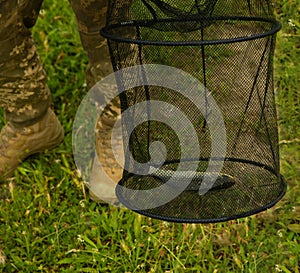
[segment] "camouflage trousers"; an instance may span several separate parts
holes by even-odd
[[[30,30],[35,24],[43,0],[0,0],[0,107],[4,108],[5,116],[7,120],[16,124],[29,125],[34,123],[41,118],[48,108],[51,102],[51,95],[46,83],[46,73],[43,68],[38,55]],[[99,32],[100,28],[104,27],[107,9],[107,0],[69,0],[77,19],[78,27],[82,44],[89,60],[89,64],[86,73],[86,78],[89,89],[100,79],[112,71],[107,46],[104,39],[100,36]]]

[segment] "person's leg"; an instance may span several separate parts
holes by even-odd
[[[86,73],[86,78],[87,84],[89,89],[98,81],[113,71],[110,60],[107,44],[104,38],[100,36],[100,28],[104,26],[105,22],[107,7],[107,0],[69,0],[76,17],[78,25],[78,29],[83,47],[88,57],[89,62]]]
[[[0,43],[1,47],[0,58],[0,106],[4,108],[7,119],[17,123],[25,121],[29,123],[33,122],[46,112],[50,103],[50,93],[46,86],[46,74],[41,65],[32,39],[30,30],[24,25],[17,0],[0,1]]]
[[[108,0],[70,0],[72,7],[77,19],[79,31],[83,47],[89,59],[89,64],[87,68],[86,75],[87,86],[90,89],[93,85],[113,71],[110,59],[108,47],[105,39],[100,34],[100,29],[106,24],[106,17]],[[103,114],[98,118],[96,140],[96,152],[102,165],[100,165],[98,160],[94,160],[90,178],[88,184],[92,198],[96,201],[101,201],[114,202],[116,199],[114,189],[115,183],[119,181],[122,175],[123,168],[118,163],[115,159],[111,147],[111,135],[113,126],[120,116],[120,109],[119,98],[115,98],[112,102],[108,102]],[[121,130],[114,150],[121,159],[123,155],[123,150]],[[108,88],[107,92],[111,92]]]
[[[30,28],[34,26],[38,17],[41,6],[43,2],[43,0],[36,0],[32,1],[28,0],[19,0],[18,3],[19,8],[20,12],[24,25],[28,28]]]
[[[46,84],[46,74],[40,62],[31,34],[29,27],[34,25],[41,1],[34,1],[38,5],[34,7],[30,1],[4,0],[0,0],[0,44],[1,48],[0,55],[0,107],[3,107],[7,125],[1,130],[0,139],[0,180],[5,179],[12,174],[22,160],[31,154],[51,148],[58,144],[63,139],[63,131],[61,126],[53,112],[49,109],[51,100],[49,90]]]

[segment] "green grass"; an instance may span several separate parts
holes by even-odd
[[[53,151],[31,157],[19,167],[10,183],[0,186],[0,237],[0,243],[7,258],[6,264],[0,268],[0,272],[172,272],[248,272],[279,272],[290,273],[299,272],[300,258],[300,191],[299,187],[300,161],[299,141],[300,129],[299,96],[300,54],[299,0],[291,0],[277,1],[276,8],[277,15],[283,24],[283,29],[278,36],[275,63],[275,79],[280,130],[280,141],[282,172],[289,185],[287,194],[281,202],[267,212],[243,219],[217,224],[196,225],[188,224],[172,224],[144,217],[127,210],[109,206],[100,206],[90,200],[83,187],[82,182],[76,175],[71,146],[72,123],[78,106],[85,94],[84,72],[87,61],[80,43],[73,14],[67,0],[49,1],[45,0],[43,13],[34,29],[34,35],[43,61],[48,74],[48,83],[53,93],[55,109],[64,126],[66,133],[65,141]]]

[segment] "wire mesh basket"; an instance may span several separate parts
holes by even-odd
[[[136,65],[141,67],[136,74],[123,72],[117,80],[121,91],[120,95],[122,115],[125,161],[123,177],[116,188],[116,193],[120,201],[128,208],[145,215],[164,220],[178,222],[218,222],[247,216],[264,210],[272,206],[281,199],[285,192],[286,185],[279,169],[278,135],[273,82],[273,56],[276,36],[281,24],[274,19],[271,3],[267,0],[246,1],[220,0],[203,1],[147,0],[116,1],[110,0],[106,27],[101,30],[101,34],[107,38],[114,70],[118,72]],[[163,77],[160,82],[173,82],[168,86],[153,84],[149,80],[152,76],[159,78]],[[141,76],[144,80],[140,86],[129,84]],[[221,117],[214,127],[212,118],[219,111]],[[194,97],[192,90],[195,83],[200,83],[198,93]],[[140,65],[151,64],[152,74]],[[193,136],[185,127],[190,123],[194,129]],[[176,91],[172,86],[186,88],[185,93]],[[165,70],[157,69],[156,65],[165,65]],[[220,136],[225,129],[226,135],[225,139]],[[181,75],[175,74],[178,70],[182,71]],[[164,122],[163,116],[168,118],[168,122]],[[177,68],[176,72],[168,67]],[[222,151],[222,144],[227,149]]]

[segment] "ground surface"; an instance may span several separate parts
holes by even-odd
[[[275,87],[279,119],[281,171],[288,183],[287,195],[273,208],[263,213],[240,220],[217,224],[196,225],[190,224],[172,224],[155,220],[141,216],[127,210],[109,206],[100,206],[90,200],[81,180],[77,175],[73,160],[71,144],[72,124],[78,106],[87,91],[84,82],[84,72],[87,62],[79,41],[73,15],[67,1],[45,1],[39,21],[33,32],[48,74],[48,82],[53,94],[55,109],[64,126],[66,133],[65,141],[53,151],[31,157],[19,167],[10,183],[1,186],[0,215],[0,244],[6,257],[6,265],[0,265],[0,272],[210,272],[215,273],[226,272],[299,272],[300,208],[299,170],[300,162],[299,139],[299,109],[300,101],[299,88],[300,62],[299,51],[300,45],[299,0],[276,1],[276,13],[283,25],[283,29],[278,36],[275,63]]]

